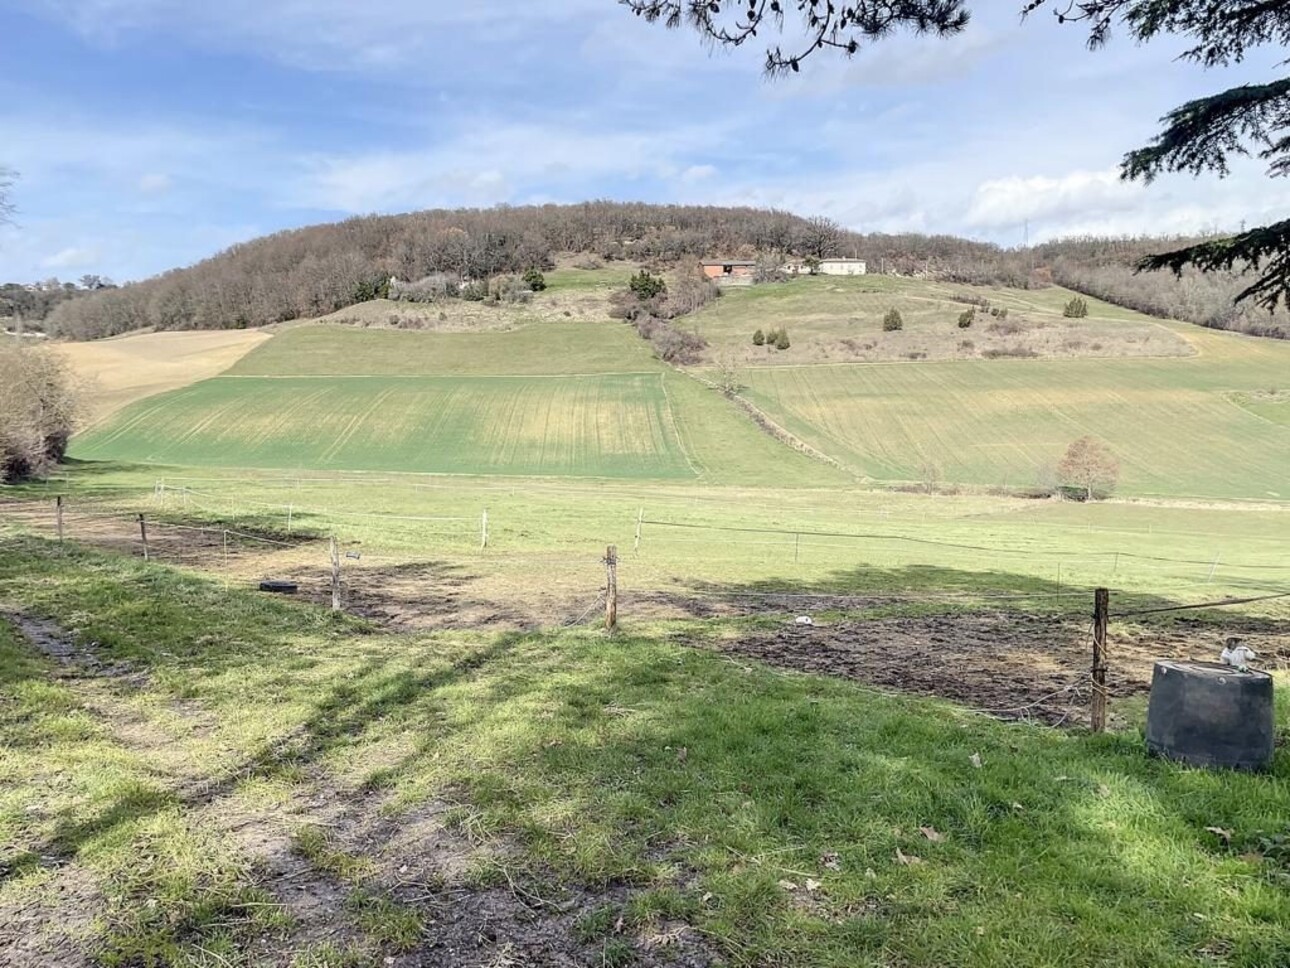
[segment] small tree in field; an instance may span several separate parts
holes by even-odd
[[[1069,301],[1064,308],[1063,313],[1064,317],[1069,318],[1083,318],[1088,316],[1088,306],[1086,301],[1082,297],[1076,296]]]
[[[529,288],[532,292],[539,292],[546,289],[546,285],[545,278],[542,272],[536,268],[530,268],[523,273],[522,280]]]
[[[767,347],[774,347],[778,340],[780,334],[778,330],[772,329],[765,334],[764,343]]]
[[[809,255],[802,261],[810,275],[817,275],[820,269],[821,261],[817,256]]]
[[[753,346],[763,346],[765,343],[765,336],[762,330],[759,327],[754,333],[752,337]]]
[[[975,308],[969,308],[959,315],[958,320],[958,327],[961,329],[966,329],[971,327],[975,319],[976,312]]]
[[[1097,495],[1105,496],[1112,491],[1118,482],[1119,462],[1106,444],[1090,436],[1085,436],[1071,443],[1057,466],[1057,478],[1063,488],[1076,492],[1085,500],[1093,500]]]
[[[787,329],[780,329],[774,344],[777,350],[783,351],[788,349],[791,345]]]
[[[665,280],[660,276],[656,276],[643,268],[639,273],[631,277],[629,287],[632,293],[641,301],[646,301],[667,293],[667,286]]]
[[[903,329],[903,319],[898,309],[893,308],[888,311],[883,320],[883,332],[889,332],[899,331]]]

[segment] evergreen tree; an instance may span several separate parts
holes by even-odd
[[[752,340],[754,346],[761,346],[765,344],[765,336],[762,330],[759,328],[753,333]]]
[[[888,332],[899,331],[903,329],[903,319],[899,310],[893,307],[885,315],[883,321],[883,331]]]

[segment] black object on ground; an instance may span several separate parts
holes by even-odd
[[[259,583],[259,589],[262,591],[277,594],[295,594],[298,590],[298,586],[296,583],[282,580],[264,580]]]
[[[1149,752],[1196,766],[1257,770],[1269,768],[1273,757],[1274,735],[1273,680],[1266,672],[1241,672],[1230,666],[1214,663],[1161,660],[1155,663],[1147,719],[1147,744]]]

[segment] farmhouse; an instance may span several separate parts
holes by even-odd
[[[754,275],[756,262],[747,260],[705,260],[702,264],[702,269],[706,277],[719,282],[730,279],[751,280]]]
[[[866,261],[859,259],[837,258],[822,259],[818,270],[820,274],[829,275],[864,275],[867,271]]]

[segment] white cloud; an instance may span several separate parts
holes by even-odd
[[[68,247],[42,260],[41,267],[49,269],[69,269],[93,267],[100,260],[100,254],[98,249],[91,247]]]
[[[173,180],[169,175],[162,173],[147,173],[140,177],[137,183],[137,189],[141,194],[150,195],[166,194],[173,186]]]
[[[679,175],[682,181],[703,177],[712,166],[684,165],[685,155],[717,145],[723,139],[720,124],[684,125],[665,132],[613,131],[592,123],[584,127],[479,121],[459,137],[418,150],[311,157],[305,160],[306,176],[294,203],[306,207],[357,213],[464,204],[487,205],[548,193],[570,200],[582,200],[595,194],[595,180],[669,180]]]
[[[704,181],[712,178],[717,175],[718,170],[715,166],[708,164],[702,164],[691,166],[682,171],[679,177],[681,181],[688,184],[692,184]]]
[[[988,180],[977,186],[964,221],[976,229],[995,229],[1006,226],[1015,226],[1027,220],[1035,221],[1046,220],[1059,221],[1077,216],[1087,218],[1129,211],[1141,204],[1146,187],[1140,184],[1123,182],[1115,169],[1100,171],[1075,171],[1057,178],[1040,176],[1025,177],[1015,176]]]

